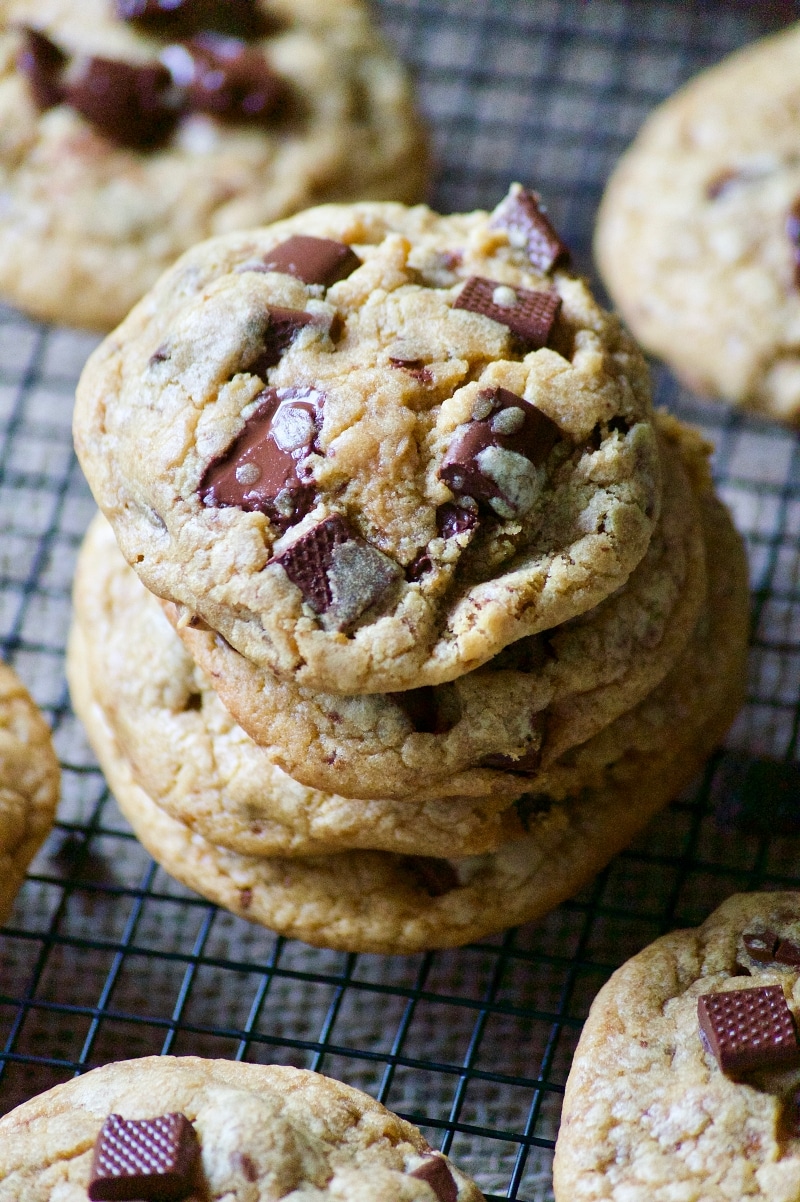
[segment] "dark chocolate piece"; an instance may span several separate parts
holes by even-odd
[[[800,965],[800,945],[793,941],[788,939],[780,939],[774,955],[774,962],[794,966]]]
[[[438,507],[436,513],[437,529],[441,538],[448,539],[454,537],[459,534],[471,532],[478,526],[479,520],[477,509],[469,509],[447,502]]]
[[[308,284],[318,284],[328,287],[351,274],[361,265],[361,261],[348,245],[331,239],[300,235],[294,235],[268,252],[264,260],[264,270],[289,274]]]
[[[727,752],[722,755],[712,781],[711,798],[715,813],[715,823],[724,831],[738,831],[759,836],[794,835],[800,834],[800,762],[793,760],[784,761],[766,758],[757,758],[738,752]]]
[[[794,269],[794,284],[800,288],[800,197],[794,203],[787,216],[786,223],[786,232],[791,246]]]
[[[550,222],[543,208],[539,194],[513,184],[508,195],[495,211],[491,226],[508,230],[509,240],[513,246],[526,249],[531,264],[543,274],[547,274],[557,266],[568,266],[571,253]]]
[[[44,111],[61,103],[64,98],[63,71],[67,63],[67,55],[46,36],[38,31],[26,27],[24,31],[24,41],[18,57],[18,65],[21,72],[26,75],[35,103],[40,110]]]
[[[427,386],[432,383],[433,379],[432,374],[425,365],[424,360],[420,359],[407,359],[396,357],[390,357],[389,361],[391,366],[396,368],[403,369],[416,379],[420,383]]]
[[[284,351],[290,346],[296,335],[302,328],[313,323],[314,319],[312,315],[301,310],[294,310],[271,306],[268,310],[268,322],[263,341],[263,348],[254,361],[246,364],[247,370],[266,379],[267,370],[276,365]]]
[[[443,1154],[432,1152],[407,1175],[427,1183],[440,1202],[457,1202],[458,1189]]]
[[[239,40],[212,33],[202,33],[181,47],[168,47],[162,57],[171,70],[176,84],[186,88],[188,106],[192,111],[203,112],[225,121],[244,122],[262,122],[274,116],[287,95],[288,84],[272,70],[260,49],[249,47]]]
[[[131,147],[148,147],[163,141],[172,129],[179,114],[174,102],[172,78],[164,64],[134,65],[118,60],[94,57],[88,59],[80,74],[65,86],[65,100],[96,128],[114,142]]]
[[[149,32],[172,38],[186,38],[203,31],[212,31],[244,39],[254,39],[276,32],[281,26],[277,19],[264,14],[255,0],[116,0],[116,11],[119,18],[135,23]]]
[[[454,309],[465,310],[479,314],[506,326],[524,352],[540,349],[547,344],[562,303],[560,297],[554,291],[535,291],[512,287],[483,277],[471,277],[466,283],[453,305]]]
[[[312,609],[325,617],[324,625],[328,628],[347,631],[367,609],[387,598],[402,575],[398,565],[355,534],[341,515],[335,514],[313,527],[270,561],[283,567],[291,581],[297,586]]]
[[[110,1115],[103,1125],[95,1145],[88,1195],[94,1202],[111,1202],[133,1199],[158,1202],[184,1198],[192,1191],[195,1184],[199,1159],[199,1145],[193,1126],[183,1114],[171,1113],[150,1119],[130,1121],[117,1114]]]
[[[743,944],[750,957],[758,962],[768,963],[773,961],[778,942],[778,935],[773,931],[768,930],[761,932],[750,933],[745,932],[743,936]]]
[[[409,871],[418,887],[425,891],[432,898],[440,897],[460,887],[460,882],[456,870],[448,860],[439,858],[416,856],[401,857],[406,867]]]
[[[789,1067],[800,1062],[800,1050],[793,1018],[779,985],[706,994],[699,997],[697,1007],[700,1034],[704,1044],[717,1060],[722,1072],[734,1078],[749,1071],[777,1067]]]
[[[418,582],[425,574],[432,570],[433,566],[433,562],[428,552],[424,549],[417,554],[414,558],[407,566],[405,570],[406,579],[412,583]]]
[[[313,507],[315,494],[313,478],[304,470],[303,461],[314,451],[322,420],[325,395],[309,388],[266,388],[261,395],[261,403],[248,419],[243,429],[224,454],[209,465],[201,479],[199,491],[203,503],[210,507],[238,507],[248,512],[264,512],[276,528],[282,532],[298,521]]]
[[[505,389],[497,388],[479,392],[475,408],[476,417],[454,436],[437,474],[453,492],[486,503],[502,517],[511,518],[530,512],[541,491],[542,479],[538,470],[560,437],[559,427],[535,406]]]

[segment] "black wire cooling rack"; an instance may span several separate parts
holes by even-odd
[[[69,706],[63,671],[72,564],[94,506],[71,451],[71,397],[92,338],[34,324],[8,309],[0,311],[0,631],[2,649],[52,720],[65,775],[60,821],[34,865],[0,940],[0,1111],[107,1059],[171,1052],[288,1063],[318,1069],[363,1088],[417,1123],[492,1195],[541,1202],[551,1196],[550,1166],[563,1088],[580,1025],[599,986],[619,963],[672,925],[695,924],[733,890],[800,885],[800,771],[795,762],[800,716],[800,453],[793,434],[690,398],[664,371],[656,375],[656,399],[702,427],[716,442],[715,474],[749,546],[754,602],[749,704],[701,780],[583,892],[540,922],[458,951],[408,957],[353,956],[311,949],[234,918],[179,886],[151,862],[117,811]],[[495,204],[513,178],[538,186],[587,271],[592,219],[607,172],[650,108],[694,72],[793,16],[793,4],[591,0],[384,0],[377,6],[387,34],[417,74],[422,105],[431,122],[438,165],[432,201],[444,210]]]

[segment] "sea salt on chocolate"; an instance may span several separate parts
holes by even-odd
[[[263,262],[264,270],[289,274],[310,285],[317,284],[328,287],[349,275],[361,265],[361,261],[348,245],[331,239],[302,235],[294,235],[268,252]]]
[[[313,527],[270,561],[282,566],[290,580],[299,588],[308,604],[322,617],[324,628],[344,631],[351,627],[367,610],[388,599],[403,574],[398,565],[355,534],[340,515],[333,515]]]
[[[728,1076],[735,1077],[750,1071],[769,1068],[790,1067],[800,1062],[800,1050],[793,1018],[780,985],[706,994],[698,998],[697,1008],[700,1037],[707,1049],[715,1056],[722,1071]]]
[[[453,309],[467,310],[491,319],[506,326],[524,352],[536,350],[546,346],[561,305],[561,298],[553,291],[535,291],[510,287],[499,282],[480,277],[469,277],[453,305]]]
[[[511,245],[525,250],[532,265],[543,274],[550,273],[556,266],[567,266],[570,258],[569,248],[563,242],[547,217],[538,194],[513,183],[508,195],[495,210],[491,224],[492,228],[507,229]]]
[[[422,1161],[409,1171],[409,1176],[426,1182],[430,1187],[440,1202],[457,1202],[458,1189],[445,1159],[441,1154],[435,1152],[424,1157]]]
[[[559,427],[534,405],[506,389],[498,388],[480,391],[473,410],[473,420],[456,431],[437,475],[457,495],[465,495],[488,505],[501,517],[509,519],[527,514],[537,501],[545,480],[544,462],[560,437]]]
[[[313,452],[322,422],[325,395],[309,388],[266,388],[260,396],[258,408],[252,413],[241,432],[223,455],[208,466],[200,483],[199,493],[204,505],[211,507],[237,507],[249,512],[264,512],[281,533],[302,518],[313,506],[315,493],[313,479],[305,466],[306,457]]]
[[[136,1199],[145,1202],[167,1202],[187,1197],[195,1186],[199,1160],[199,1144],[192,1124],[183,1114],[171,1113],[150,1119],[132,1121],[114,1113],[106,1120],[96,1141],[90,1176],[88,1195],[92,1202],[111,1202]]]

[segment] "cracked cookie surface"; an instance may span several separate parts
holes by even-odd
[[[800,138],[794,114],[800,104],[800,26],[753,44],[697,77],[652,113],[609,181],[599,214],[594,247],[601,273],[626,322],[644,347],[663,358],[690,388],[733,401],[796,424],[800,419]]]
[[[43,34],[67,60],[67,75],[81,77],[90,58],[163,72],[162,57],[182,67],[187,51],[169,35],[118,20],[112,0],[4,0],[0,5],[0,156],[0,289],[7,298],[39,318],[105,330],[112,329],[177,256],[195,243],[216,234],[269,222],[320,201],[365,197],[418,200],[425,183],[425,146],[404,71],[383,43],[360,0],[272,0],[252,6],[270,20],[263,35],[244,43],[247,56],[260,56],[288,99],[263,120],[230,120],[212,112],[186,112],[156,145],[144,148],[119,144],[68,103],[55,103],[41,111],[17,58],[25,49],[23,26]]]
[[[580,1040],[567,1086],[554,1170],[556,1198],[571,1202],[643,1199],[715,1202],[736,1197],[788,1202],[800,1193],[800,1138],[797,1127],[798,1067],[758,1068],[737,1077],[725,1072],[699,1034],[698,998],[777,986],[795,1017],[800,1005],[800,893],[737,894],[726,901],[699,928],[672,932],[640,952],[613,974],[594,1002]]]
[[[318,1073],[279,1065],[264,1065],[189,1057],[154,1056],[107,1064],[31,1099],[0,1119],[0,1200],[8,1202],[85,1202],[91,1177],[93,1149],[106,1119],[113,1113],[135,1122],[180,1113],[191,1123],[199,1145],[198,1189],[190,1195],[213,1202],[250,1202],[278,1198],[306,1199],[310,1202],[347,1198],[359,1202],[377,1202],[387,1198],[414,1202],[482,1202],[481,1190],[446,1157],[432,1149],[419,1130],[360,1091]]]
[[[615,320],[598,308],[584,283],[556,266],[540,271],[495,212],[440,217],[423,207],[368,203],[318,208],[262,230],[212,241],[186,254],[92,357],[79,385],[74,434],[84,470],[126,556],[151,590],[192,610],[251,661],[310,688],[346,693],[388,692],[448,681],[484,663],[509,643],[589,610],[623,584],[646,551],[658,515],[661,481],[645,364]],[[329,261],[308,266],[307,239],[322,241]],[[329,258],[332,243],[355,252],[342,268]]]

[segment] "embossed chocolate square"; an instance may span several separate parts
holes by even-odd
[[[114,1113],[106,1120],[96,1141],[91,1169],[88,1195],[92,1202],[115,1202],[119,1200],[137,1200],[141,1202],[176,1202],[191,1193],[196,1183],[199,1161],[199,1144],[192,1123],[181,1113],[170,1113],[149,1119],[131,1120]]]
[[[515,288],[486,278],[474,276],[468,279],[453,305],[453,309],[461,309],[479,314],[506,326],[522,350],[526,352],[543,348],[547,344],[562,304],[561,299],[555,292]]]
[[[800,1063],[800,1047],[793,1017],[780,986],[775,985],[755,988],[704,994],[698,998],[697,1007],[700,1038],[704,1045],[714,1056],[723,1072],[734,1079],[750,1071],[772,1068],[788,1068]]]

